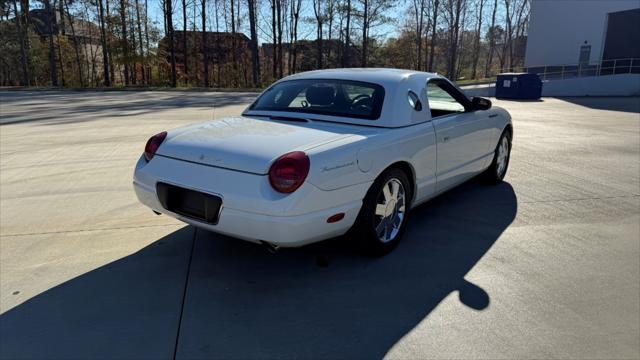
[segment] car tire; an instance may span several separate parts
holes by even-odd
[[[376,179],[367,193],[355,224],[351,231],[351,236],[365,253],[375,256],[381,256],[387,254],[395,248],[404,234],[407,224],[413,192],[406,173],[398,168],[392,168],[387,170]]]
[[[512,147],[511,140],[511,133],[506,129],[501,136],[496,147],[491,165],[484,171],[484,179],[490,183],[495,184],[502,182],[506,174],[509,165],[511,148]]]

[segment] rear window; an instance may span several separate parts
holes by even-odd
[[[251,105],[250,109],[258,111],[275,111],[309,113],[374,120],[379,118],[384,98],[384,90],[382,86],[364,82],[341,80],[303,79],[305,80],[290,80],[279,83],[270,88],[264,93]]]

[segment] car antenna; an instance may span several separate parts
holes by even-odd
[[[215,102],[216,101],[212,102],[212,120],[215,120]]]

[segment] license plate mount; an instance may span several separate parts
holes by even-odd
[[[158,182],[156,187],[158,198],[163,207],[167,210],[183,216],[214,225],[218,223],[220,210],[222,206],[222,198],[218,196],[161,182]]]

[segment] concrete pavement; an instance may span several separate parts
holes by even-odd
[[[0,358],[275,358],[640,358],[640,98],[602,98],[546,99],[540,102],[493,101],[512,112],[515,131],[513,155],[506,183],[492,188],[473,180],[416,210],[403,243],[388,257],[377,259],[364,258],[340,239],[272,255],[251,244],[194,229],[164,216],[156,216],[137,203],[130,184],[133,166],[149,136],[162,130],[213,117],[212,103],[217,117],[238,114],[255,95],[234,93],[160,92],[0,92],[0,247]]]

